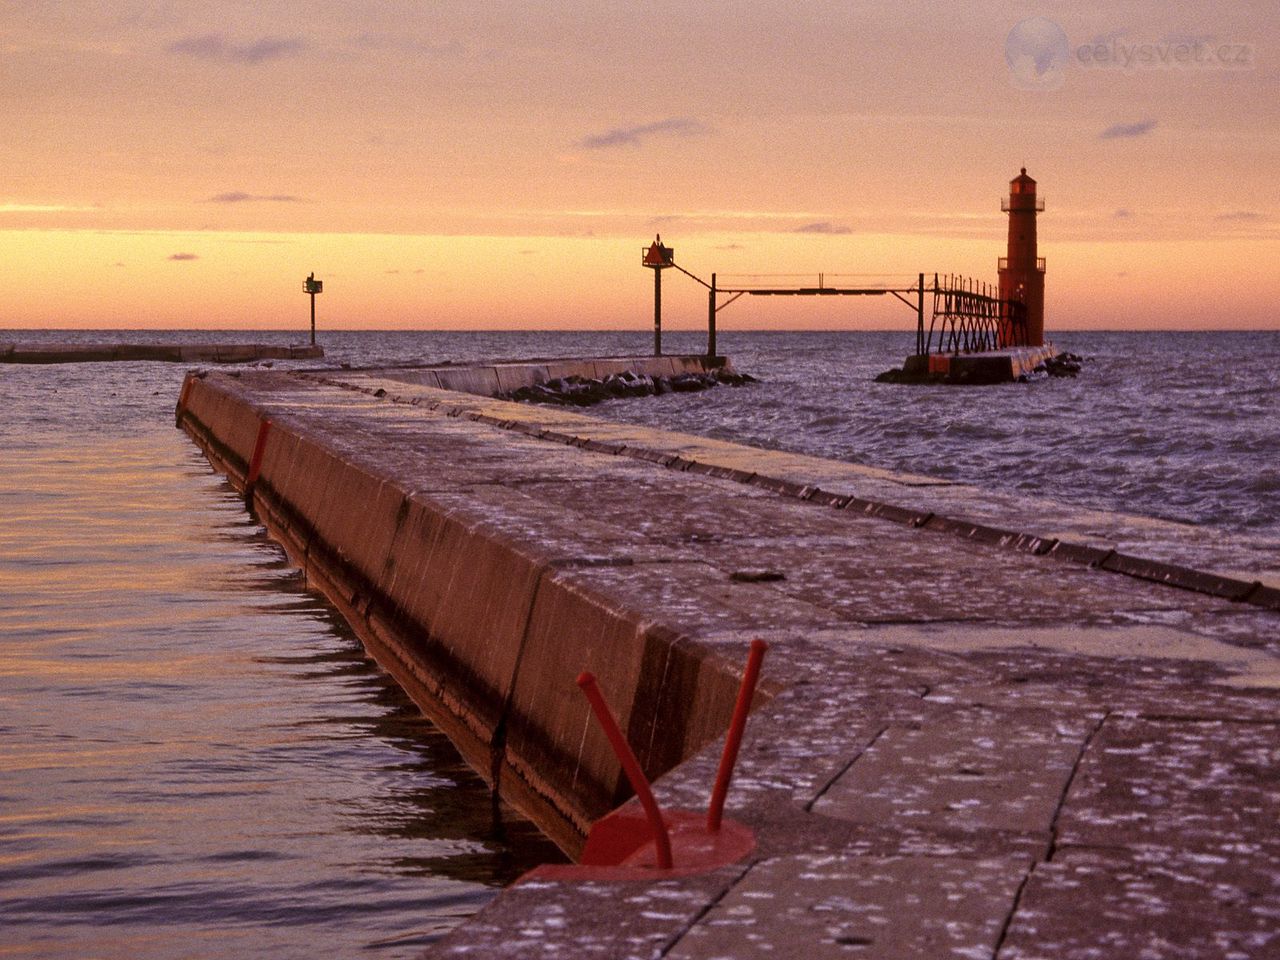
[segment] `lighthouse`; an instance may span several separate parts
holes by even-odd
[[[1000,328],[1000,347],[1042,346],[1044,342],[1044,287],[1045,259],[1037,256],[1036,214],[1044,209],[1044,201],[1036,196],[1036,181],[1028,176],[1025,167],[1010,183],[1009,197],[1001,202],[1001,209],[1008,214],[1008,237],[1007,256],[1000,258],[998,264],[1000,300],[1006,304]],[[1018,310],[1007,306],[1011,300],[1025,305],[1025,332],[1018,320]]]

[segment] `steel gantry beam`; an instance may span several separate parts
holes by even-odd
[[[996,285],[949,274],[944,280],[935,272],[931,287],[925,287],[925,273],[918,273],[914,285],[904,285],[891,283],[854,286],[827,285],[826,274],[818,273],[816,286],[808,284],[780,285],[761,283],[732,283],[721,286],[716,272],[708,282],[675,262],[672,250],[661,248],[664,257],[661,266],[674,268],[708,289],[707,356],[717,356],[717,313],[744,296],[891,296],[916,313],[916,354],[921,355],[931,352],[936,346],[939,351],[956,353],[989,350],[1026,341],[1026,307],[1021,301],[1000,299]],[[655,352],[660,352],[658,309],[659,295],[655,280]],[[925,324],[925,300],[927,292],[932,294],[932,315],[927,331]]]
[[[924,304],[925,298],[924,273],[918,274],[916,284],[912,286],[896,286],[892,285],[852,287],[826,286],[824,274],[818,274],[818,286],[759,286],[738,284],[722,287],[718,285],[717,274],[713,273],[709,284],[692,274],[687,274],[708,288],[708,356],[716,355],[716,314],[742,296],[893,296],[917,314],[917,351],[923,350],[924,340]],[[722,295],[728,295],[728,299],[722,302],[717,299]]]

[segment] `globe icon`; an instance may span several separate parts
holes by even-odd
[[[1014,85],[1023,89],[1053,90],[1063,86],[1069,54],[1067,35],[1057,23],[1042,17],[1023,19],[1010,30],[1005,43],[1005,57]]]

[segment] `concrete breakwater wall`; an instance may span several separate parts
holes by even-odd
[[[969,354],[939,352],[928,354],[919,354],[907,357],[902,368],[887,371],[876,378],[880,382],[905,383],[946,383],[962,385],[986,385],[1024,381],[1039,370],[1055,375],[1070,375],[1071,365],[1066,362],[1054,364],[1059,352],[1051,343],[1035,347],[1009,348],[1004,350]]]
[[[521,389],[573,376],[594,381],[625,373],[651,377],[675,377],[684,374],[701,374],[733,367],[725,357],[685,356],[641,356],[643,357],[556,359],[497,363],[395,368],[379,368],[383,375],[405,383],[490,397],[512,394]]]
[[[411,464],[391,437],[374,463],[346,442],[341,415],[319,430],[283,409],[268,409],[232,375],[187,378],[177,420],[237,488],[312,583],[329,597],[361,636],[371,653],[451,738],[467,761],[571,855],[578,853],[590,826],[627,796],[619,765],[573,685],[584,667],[595,672],[650,777],[663,773],[724,729],[736,693],[738,668],[658,622],[592,589],[579,571],[628,565],[633,559],[606,535],[584,554],[580,537],[556,528],[555,517],[513,517],[501,487],[471,483],[465,468],[449,477],[440,472],[443,462]],[[390,372],[396,379],[485,393],[583,370],[681,371],[701,366],[696,358],[645,358],[639,361],[599,361]],[[322,394],[277,377],[273,398],[314,408]],[[520,470],[519,453],[512,449],[510,467]]]
[[[581,668],[596,673],[651,775],[659,802],[678,824],[705,807],[736,677],[751,638],[769,642],[765,689],[749,724],[726,812],[752,842],[704,872],[543,867],[430,949],[435,957],[745,957],[761,955],[994,958],[1135,956],[1153,942],[1188,943],[1187,956],[1262,956],[1279,944],[1280,844],[1274,833],[1280,753],[1280,571],[1273,543],[1139,517],[1089,510],[917,476],[608,421],[558,407],[522,405],[415,383],[413,371],[213,371],[186,380],[178,420],[250,501],[265,524],[361,634],[372,653],[456,741],[470,761],[574,854],[587,825],[622,795],[612,758],[573,680]]]
[[[320,345],[231,344],[61,343],[27,344],[20,343],[0,343],[0,363],[40,364],[125,361],[237,363],[263,359],[319,359],[325,355]]]

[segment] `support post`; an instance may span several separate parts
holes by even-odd
[[[707,357],[716,357],[716,323],[717,299],[716,274],[713,272],[708,294],[709,299],[708,322]]]
[[[650,784],[611,711],[598,686],[595,676],[590,671],[583,671],[576,680],[585,695],[640,803],[649,823],[655,848],[657,866],[661,869],[672,869],[673,861],[669,832],[652,792]]]
[[[654,269],[654,356],[662,356],[661,326],[661,269]]]
[[[757,638],[751,641],[746,667],[741,682],[730,726],[723,749],[721,759],[707,812],[706,828],[709,833],[718,833],[722,825],[723,811],[731,778],[735,766],[752,700],[757,684],[764,655],[769,646],[764,640]]]
[[[924,345],[924,274],[920,273],[918,277],[917,330],[917,355],[921,355],[925,353]]]
[[[314,291],[310,293],[310,342],[313,347],[316,342],[315,298],[316,295]]]

